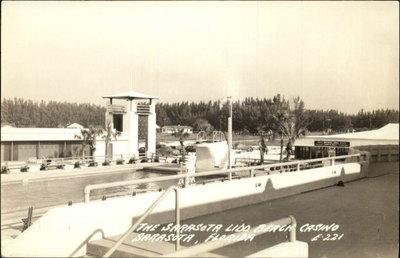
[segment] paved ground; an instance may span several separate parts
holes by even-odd
[[[331,187],[264,203],[235,209],[185,221],[184,223],[220,223],[225,225],[245,223],[254,226],[286,216],[290,214],[295,216],[298,224],[297,239],[308,243],[310,257],[336,257],[340,258],[351,257],[398,257],[397,252],[398,248],[399,210],[398,202],[399,196],[399,173],[351,182],[342,187]],[[235,244],[213,251],[217,254],[237,257],[247,255],[258,251],[268,246],[285,239],[286,233],[267,233],[258,237],[252,242]],[[336,223],[340,228],[334,232],[299,232],[300,227],[306,224],[327,224]],[[344,234],[340,240],[324,241],[322,237],[315,241],[310,241],[319,234],[323,234],[323,237],[332,239],[333,233]],[[204,233],[198,236],[197,240],[203,241],[210,233]]]

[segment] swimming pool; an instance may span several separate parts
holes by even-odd
[[[83,192],[85,186],[91,184],[96,184],[110,182],[123,181],[146,178],[157,177],[164,175],[160,173],[136,170],[137,171],[128,170],[124,171],[98,175],[90,175],[82,177],[70,178],[64,178],[41,181],[30,182],[26,184],[18,183],[3,185],[1,187],[1,213],[4,214],[27,210],[30,205],[36,209],[66,204],[71,201],[74,203],[83,201],[84,197]],[[156,190],[167,187],[178,182],[178,180],[160,182],[136,185],[125,187],[118,187],[96,190],[91,193],[91,200],[100,199],[104,196],[111,196],[132,194],[136,190],[142,191],[146,189],[152,189]]]

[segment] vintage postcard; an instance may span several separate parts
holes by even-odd
[[[399,195],[399,3],[394,1],[1,1],[1,256],[8,257],[323,257],[331,258],[398,257]]]

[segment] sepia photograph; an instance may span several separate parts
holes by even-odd
[[[395,1],[1,1],[1,257],[226,257],[395,258],[399,256],[399,2]]]

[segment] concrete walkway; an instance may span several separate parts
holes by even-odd
[[[358,257],[398,257],[399,203],[399,174],[398,173],[371,178],[367,178],[348,183],[343,187],[330,187],[255,205],[243,207],[184,221],[185,224],[222,224],[226,227],[231,224],[247,224],[254,226],[291,215],[297,219],[297,240],[309,243],[309,257],[349,258]],[[215,250],[213,253],[230,257],[242,257],[261,250],[286,239],[288,233],[280,232],[267,233],[255,238],[253,242],[243,242]],[[308,225],[322,224],[329,225],[333,223],[339,225],[339,229],[333,232],[311,231],[303,230]],[[195,241],[202,242],[210,235],[204,232],[197,235]],[[340,240],[331,240],[334,234],[344,235]]]

